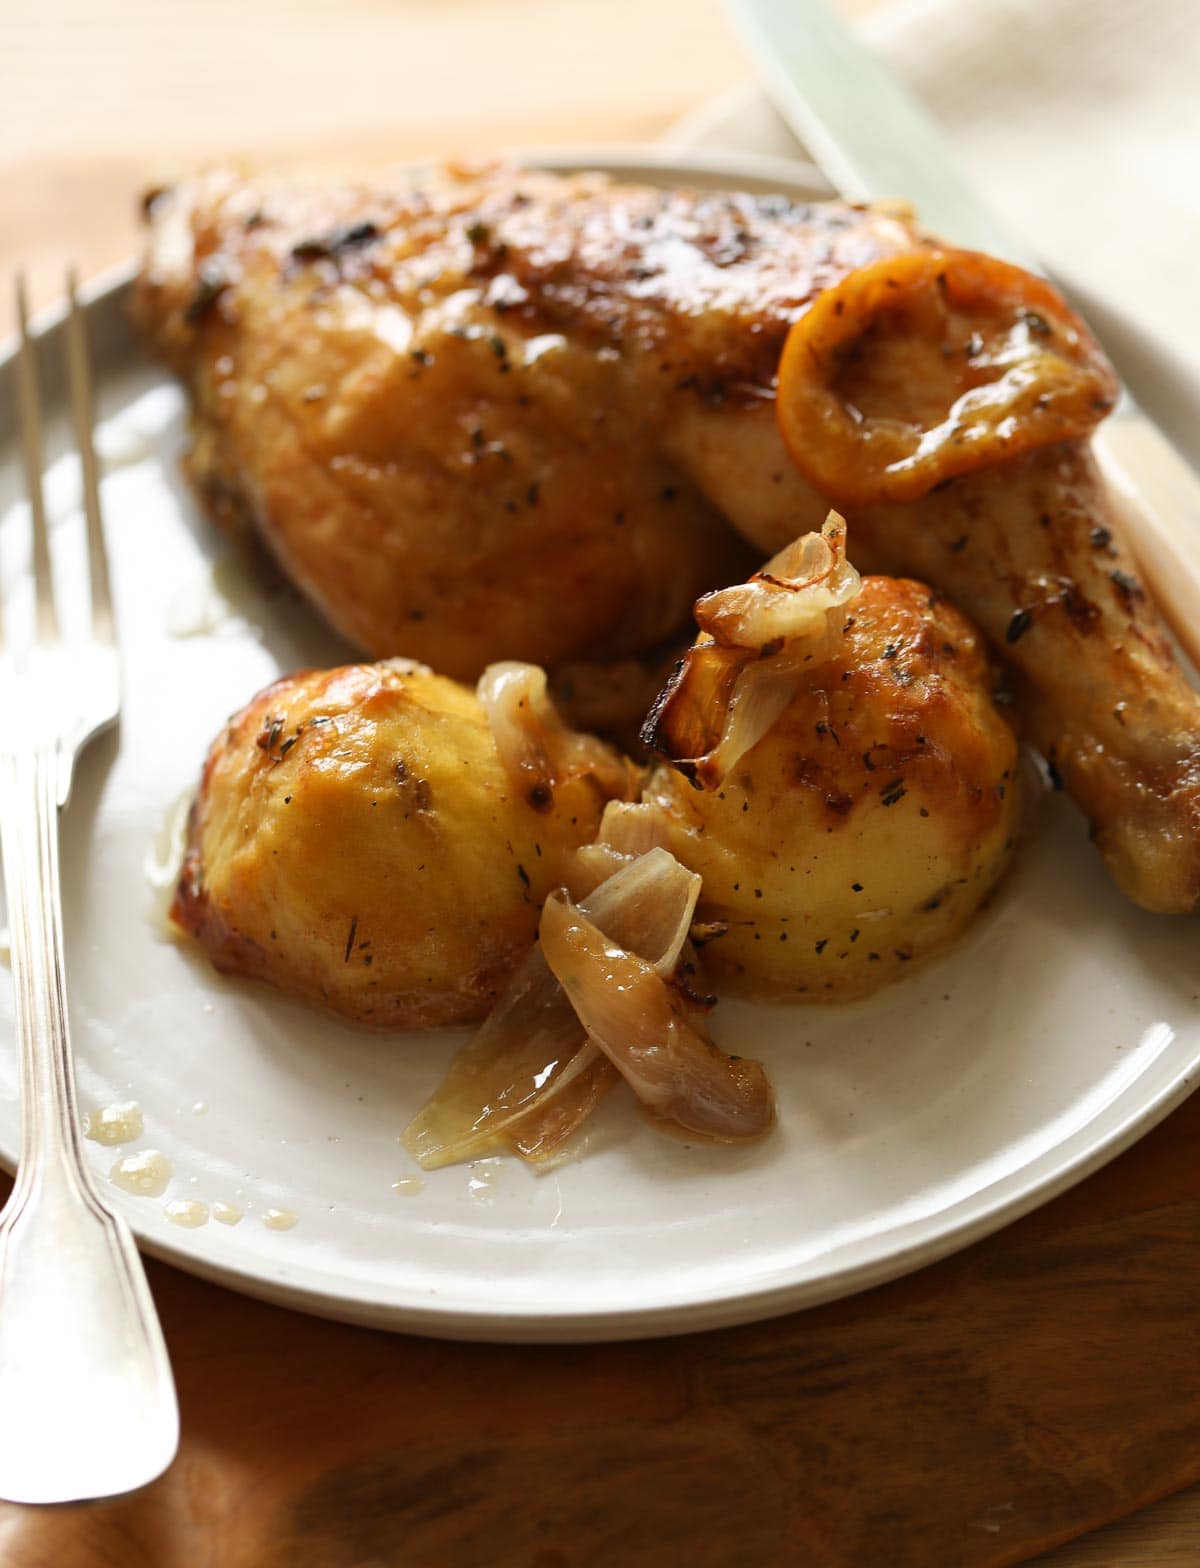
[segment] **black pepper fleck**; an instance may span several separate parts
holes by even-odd
[[[1009,621],[1004,638],[1008,644],[1015,644],[1025,633],[1033,622],[1033,611],[1028,608],[1020,608],[1013,613]]]

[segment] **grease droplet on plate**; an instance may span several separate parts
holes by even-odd
[[[424,1180],[420,1177],[411,1176],[398,1179],[391,1184],[393,1191],[403,1196],[412,1196],[423,1190]]]
[[[206,1204],[192,1200],[174,1200],[166,1205],[164,1211],[168,1219],[173,1223],[185,1228],[197,1228],[207,1223],[209,1216],[209,1209]]]
[[[211,1207],[212,1218],[219,1223],[230,1226],[238,1224],[244,1217],[244,1210],[236,1205],[219,1202],[214,1202]]]
[[[282,1231],[292,1229],[298,1222],[299,1216],[293,1211],[271,1207],[263,1214],[263,1222],[266,1227],[273,1230]]]
[[[109,1172],[109,1178],[115,1185],[132,1194],[140,1196],[160,1196],[165,1190],[173,1173],[170,1161],[159,1150],[149,1149],[122,1158],[115,1163]]]
[[[139,1104],[134,1101],[110,1104],[85,1114],[83,1125],[84,1134],[89,1140],[106,1145],[118,1145],[133,1141],[142,1136],[144,1129],[143,1113]]]

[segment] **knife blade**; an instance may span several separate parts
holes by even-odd
[[[935,122],[837,15],[819,0],[726,0],[728,11],[759,67],[769,98],[834,185],[848,200],[906,199],[914,205],[922,224],[956,245],[990,252],[1036,271],[1044,271],[1030,248],[992,213],[955,160]],[[1194,665],[1200,668],[1200,477],[1125,390],[1117,410],[1093,437],[1093,448],[1124,514],[1130,547],[1168,625]]]

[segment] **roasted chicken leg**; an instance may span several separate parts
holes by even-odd
[[[868,510],[855,517],[856,536],[881,570],[913,570],[969,612],[1007,657],[1026,731],[1048,761],[1052,778],[1073,795],[1091,824],[1093,837],[1121,888],[1143,908],[1168,914],[1193,911],[1200,901],[1200,700],[1183,675],[1119,537],[1105,488],[1087,446],[1070,442],[958,480],[915,504]]]

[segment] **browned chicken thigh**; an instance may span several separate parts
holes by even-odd
[[[559,663],[645,651],[678,627],[699,590],[745,576],[728,523],[765,555],[821,524],[831,502],[847,514],[859,566],[923,578],[980,624],[1016,673],[1025,724],[1088,816],[1100,848],[1124,891],[1150,910],[1191,911],[1200,899],[1200,701],[1175,663],[1122,547],[1085,441],[1116,395],[1111,372],[1085,329],[1047,284],[986,258],[944,250],[901,215],[840,204],[647,188],[502,168],[441,172],[420,184],[302,190],[219,173],[160,195],[150,205],[151,249],[134,304],[141,326],[191,386],[197,420],[191,474],[210,508],[233,527],[254,531],[331,622],[373,654],[411,654],[463,678],[497,657]]]
[[[552,667],[569,657],[622,655],[652,647],[685,621],[698,591],[743,576],[751,557],[665,436],[681,407],[768,408],[781,331],[803,300],[861,263],[912,245],[906,223],[836,204],[800,208],[782,199],[669,192],[503,169],[443,174],[419,186],[306,190],[215,174],[150,201],[151,249],[134,301],[137,320],[191,388],[196,415],[190,476],[210,509],[232,529],[253,531],[327,619],[371,654],[421,657],[446,674],[470,679],[495,658],[524,658]]]

